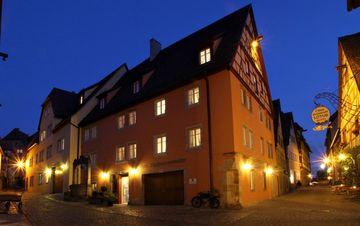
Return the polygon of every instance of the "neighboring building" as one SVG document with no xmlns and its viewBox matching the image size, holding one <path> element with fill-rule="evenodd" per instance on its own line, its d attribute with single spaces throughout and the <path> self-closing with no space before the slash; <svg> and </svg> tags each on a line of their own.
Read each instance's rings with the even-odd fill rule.
<svg viewBox="0 0 360 226">
<path fill-rule="evenodd" d="M 338 117 L 338 111 L 336 111 L 336 112 L 332 114 L 329 120 L 329 126 L 326 133 L 325 145 L 326 149 L 326 155 L 329 160 L 336 160 L 340 152 L 340 131 L 338 125 L 339 120 Z M 334 182 L 342 180 L 341 176 L 341 172 L 343 171 L 342 167 L 338 164 L 338 161 L 331 161 L 331 166 L 333 167 L 333 171 L 331 174 L 332 177 Z"/>
<path fill-rule="evenodd" d="M 312 178 L 311 173 L 311 169 L 310 156 L 311 150 L 303 134 L 306 130 L 305 130 L 297 123 L 295 123 L 296 138 L 298 145 L 299 154 L 300 170 L 300 181 L 303 186 L 308 186 L 311 181 Z"/>
<path fill-rule="evenodd" d="M 343 150 L 355 147 L 360 145 L 360 138 L 359 134 L 360 130 L 360 62 L 360 32 L 355 34 L 350 35 L 339 38 L 338 50 L 339 54 L 338 64 L 339 76 L 339 105 L 338 114 L 341 142 L 341 146 Z"/>
<path fill-rule="evenodd" d="M 282 113 L 281 116 L 282 123 L 283 133 L 284 144 L 287 155 L 289 170 L 289 176 L 291 187 L 291 188 L 295 188 L 296 187 L 296 183 L 301 180 L 300 157 L 299 148 L 297 139 L 296 135 L 295 124 L 292 113 L 288 112 L 289 113 Z"/>
<path fill-rule="evenodd" d="M 150 57 L 126 73 L 119 83 L 119 88 L 114 95 L 103 93 L 97 107 L 81 122 L 82 132 L 82 142 L 81 155 L 90 158 L 90 170 L 81 174 L 82 182 L 91 184 L 94 190 L 106 186 L 119 197 L 119 203 L 146 204 L 189 204 L 191 200 L 198 192 L 218 189 L 222 205 L 246 205 L 276 196 L 278 187 L 273 171 L 275 167 L 275 154 L 273 128 L 273 117 L 270 92 L 258 34 L 251 5 L 239 10 L 161 50 L 161 46 L 156 40 L 151 40 Z"/>
<path fill-rule="evenodd" d="M 273 105 L 274 119 L 274 132 L 275 144 L 276 162 L 276 166 L 277 178 L 279 186 L 279 195 L 285 194 L 285 193 L 289 192 L 290 188 L 290 180 L 289 175 L 290 177 L 289 171 L 288 156 L 285 150 L 286 150 L 284 144 L 282 122 L 282 118 L 281 104 L 279 99 L 272 101 Z"/>
<path fill-rule="evenodd" d="M 347 10 L 350 11 L 351 11 L 359 7 L 360 7 L 360 0 L 347 0 Z"/>
<path fill-rule="evenodd" d="M 24 158 L 27 145 L 29 137 L 26 133 L 22 132 L 19 128 L 15 128 L 7 134 L 4 138 L 0 139 L 0 146 L 2 147 L 4 154 L 2 161 L 2 170 L 3 174 L 2 181 L 3 188 L 8 188 L 19 187 L 23 186 L 23 176 L 24 176 L 22 171 L 16 170 L 15 163 L 19 160 Z"/>
<path fill-rule="evenodd" d="M 79 136 L 80 132 L 78 124 L 97 104 L 97 96 L 104 91 L 111 90 L 121 77 L 127 70 L 126 65 L 122 65 L 99 82 L 76 93 L 54 88 L 47 97 L 43 104 L 38 129 L 38 140 L 29 146 L 27 154 L 27 166 L 26 175 L 27 187 L 29 191 L 44 193 L 57 193 L 69 190 L 69 185 L 73 184 L 76 180 L 73 176 L 73 163 L 79 154 Z"/>
</svg>

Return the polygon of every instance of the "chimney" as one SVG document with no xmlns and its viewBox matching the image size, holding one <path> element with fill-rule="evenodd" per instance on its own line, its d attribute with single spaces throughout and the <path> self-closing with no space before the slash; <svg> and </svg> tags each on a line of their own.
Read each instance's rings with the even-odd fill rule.
<svg viewBox="0 0 360 226">
<path fill-rule="evenodd" d="M 152 61 L 158 54 L 161 50 L 161 43 L 156 40 L 157 39 L 151 38 L 150 41 L 150 61 Z"/>
</svg>

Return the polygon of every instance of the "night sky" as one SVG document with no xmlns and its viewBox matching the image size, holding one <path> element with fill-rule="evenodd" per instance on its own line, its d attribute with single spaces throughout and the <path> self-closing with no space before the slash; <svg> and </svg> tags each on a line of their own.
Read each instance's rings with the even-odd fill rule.
<svg viewBox="0 0 360 226">
<path fill-rule="evenodd" d="M 327 91 L 333 92 L 337 90 L 337 37 L 360 31 L 360 10 L 346 12 L 346 1 L 316 1 L 312 0 L 290 1 L 270 0 L 238 1 L 227 0 L 167 1 L 145 1 L 133 0 L 129 1 L 109 0 L 59 0 L 55 1 L 41 0 L 34 1 L 18 0 L 4 0 L 4 8 L 2 38 L 0 45 L 0 51 L 6 51 L 11 56 L 7 62 L 0 62 L 0 104 L 0 136 L 6 135 L 12 128 L 17 127 L 30 134 L 36 131 L 42 103 L 53 86 L 75 92 L 99 80 L 126 61 L 130 68 L 149 56 L 149 39 L 155 37 L 165 47 L 201 28 L 250 3 L 253 5 L 258 30 L 264 37 L 262 44 L 273 99 L 280 98 L 283 110 L 293 112 L 296 120 L 307 130 L 306 137 L 313 150 L 312 160 L 316 160 L 324 150 L 324 132 L 314 132 L 310 114 L 314 107 L 313 98 L 317 93 Z"/>
</svg>

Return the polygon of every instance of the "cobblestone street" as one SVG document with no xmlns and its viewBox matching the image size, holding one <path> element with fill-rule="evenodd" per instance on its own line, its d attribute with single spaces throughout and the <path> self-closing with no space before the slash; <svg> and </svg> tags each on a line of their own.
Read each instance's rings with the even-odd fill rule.
<svg viewBox="0 0 360 226">
<path fill-rule="evenodd" d="M 118 225 L 311 225 L 360 225 L 360 202 L 348 200 L 343 196 L 331 194 L 328 187 L 315 187 L 302 189 L 290 194 L 243 209 L 223 209 L 215 210 L 203 208 L 198 210 L 191 207 L 177 206 L 178 207 L 149 206 L 126 206 L 116 205 L 113 207 L 97 207 L 82 203 L 72 203 L 60 201 L 52 196 L 41 196 L 25 194 L 24 198 L 25 204 L 24 213 L 32 225 Z M 0 215 L 0 225 L 4 225 L 3 215 Z M 24 222 L 22 218 L 18 222 Z"/>
</svg>

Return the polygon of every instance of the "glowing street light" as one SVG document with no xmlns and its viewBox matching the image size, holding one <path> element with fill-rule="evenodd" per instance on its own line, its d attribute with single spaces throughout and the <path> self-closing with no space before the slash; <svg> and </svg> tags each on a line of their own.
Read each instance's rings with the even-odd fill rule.
<svg viewBox="0 0 360 226">
<path fill-rule="evenodd" d="M 243 169 L 246 170 L 251 170 L 253 167 L 251 163 L 244 163 L 242 166 Z"/>
<path fill-rule="evenodd" d="M 345 160 L 347 157 L 344 153 L 340 153 L 338 156 L 338 159 L 341 161 Z"/>
<path fill-rule="evenodd" d="M 326 166 L 323 162 L 320 166 L 320 168 L 324 170 Z"/>
<path fill-rule="evenodd" d="M 106 181 L 110 179 L 110 173 L 108 172 L 101 171 L 103 172 L 100 172 L 99 176 L 101 180 Z"/>
<path fill-rule="evenodd" d="M 18 159 L 15 165 L 20 172 L 20 170 L 23 171 L 24 170 L 26 165 L 24 161 L 25 160 L 19 159 Z"/>
<path fill-rule="evenodd" d="M 308 178 L 312 179 L 312 174 L 310 173 L 306 176 L 308 176 Z"/>
<path fill-rule="evenodd" d="M 272 167 L 267 167 L 265 170 L 266 174 L 271 175 L 273 174 L 273 170 L 274 171 Z"/>
</svg>

